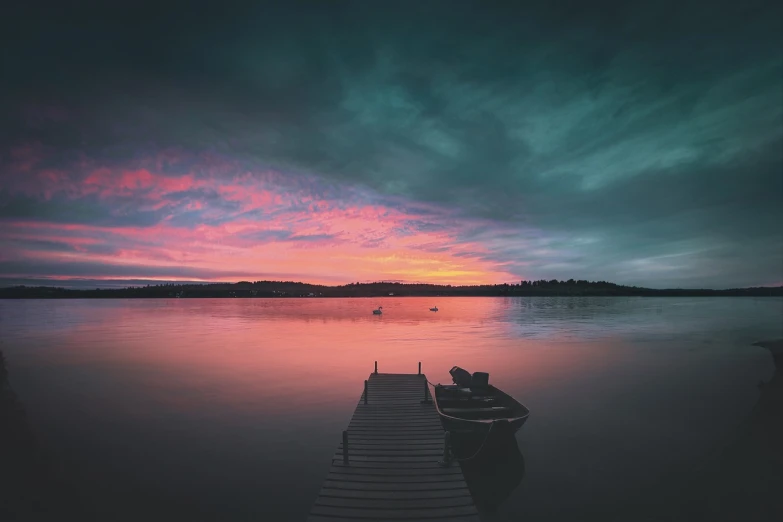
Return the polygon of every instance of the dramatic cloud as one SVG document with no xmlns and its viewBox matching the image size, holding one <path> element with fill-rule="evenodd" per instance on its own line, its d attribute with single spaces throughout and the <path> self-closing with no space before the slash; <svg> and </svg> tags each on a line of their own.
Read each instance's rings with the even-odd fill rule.
<svg viewBox="0 0 783 522">
<path fill-rule="evenodd" d="M 542 3 L 535 7 L 460 1 L 414 3 L 340 2 L 338 6 L 296 2 L 284 6 L 175 3 L 149 10 L 132 5 L 84 9 L 15 7 L 8 12 L 4 48 L 0 133 L 0 276 L 232 279 L 288 278 L 324 282 L 389 279 L 463 283 L 576 277 L 652 286 L 738 286 L 772 284 L 783 280 L 783 45 L 783 9 L 774 2 L 656 2 Z"/>
</svg>

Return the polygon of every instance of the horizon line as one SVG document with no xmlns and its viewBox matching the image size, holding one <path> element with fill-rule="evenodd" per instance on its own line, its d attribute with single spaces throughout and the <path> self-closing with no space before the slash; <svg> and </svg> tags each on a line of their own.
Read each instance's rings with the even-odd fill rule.
<svg viewBox="0 0 783 522">
<path fill-rule="evenodd" d="M 105 289 L 109 290 L 149 286 L 174 285 L 231 285 L 243 283 L 257 284 L 256 283 L 296 284 L 330 288 L 336 288 L 359 284 L 364 285 L 381 284 L 404 285 L 423 285 L 454 288 L 467 287 L 517 286 L 522 282 L 549 282 L 554 280 L 560 283 L 566 283 L 571 280 L 575 282 L 582 281 L 593 284 L 604 283 L 622 287 L 655 290 L 709 290 L 716 291 L 764 288 L 774 289 L 783 287 L 783 283 L 765 285 L 716 288 L 702 287 L 651 287 L 620 283 L 604 280 L 593 280 L 569 278 L 565 280 L 551 279 L 522 279 L 511 282 L 472 284 L 457 284 L 437 283 L 397 280 L 373 280 L 355 281 L 339 284 L 325 284 L 291 280 L 251 280 L 245 279 L 234 281 L 211 281 L 199 280 L 143 279 L 132 278 L 128 279 L 74 278 L 50 278 L 46 277 L 32 278 L 22 278 L 0 277 L 0 288 L 8 288 L 24 286 L 32 286 L 58 288 L 67 288 L 67 286 L 52 284 L 40 284 L 44 282 L 57 283 L 75 282 L 80 283 L 100 283 L 95 286 L 76 288 L 72 286 L 67 289 L 78 290 L 93 290 L 99 288 L 101 283 L 115 283 Z M 4 280 L 17 282 L 6 285 Z"/>
</svg>

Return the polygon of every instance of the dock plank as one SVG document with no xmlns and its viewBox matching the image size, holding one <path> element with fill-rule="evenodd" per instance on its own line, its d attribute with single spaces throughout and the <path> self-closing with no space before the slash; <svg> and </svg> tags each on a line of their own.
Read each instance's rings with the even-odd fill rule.
<svg viewBox="0 0 783 522">
<path fill-rule="evenodd" d="M 444 476 L 452 474 L 462 476 L 460 467 L 453 471 L 449 468 L 442 470 L 439 468 L 421 468 L 413 469 L 409 468 L 397 469 L 388 469 L 382 472 L 375 471 L 367 467 L 351 466 L 343 466 L 341 459 L 339 464 L 333 463 L 333 471 L 337 473 L 352 475 L 376 475 L 380 474 L 389 476 L 392 475 L 398 475 L 402 476 L 406 475 L 425 476 L 429 475 Z"/>
<path fill-rule="evenodd" d="M 330 507 L 342 507 L 358 509 L 378 509 L 393 510 L 416 509 L 435 509 L 445 507 L 449 508 L 469 506 L 473 504 L 473 499 L 469 496 L 463 496 L 417 499 L 401 498 L 382 499 L 378 498 L 350 498 L 325 495 L 322 491 L 319 500 L 319 506 Z"/>
<path fill-rule="evenodd" d="M 363 519 L 349 518 L 337 516 L 332 516 L 310 515 L 306 522 L 355 522 L 358 520 L 372 520 L 372 522 L 400 522 L 400 520 L 405 520 L 405 522 L 482 522 L 478 515 L 441 518 L 407 518 L 403 519 L 395 518 L 383 518 Z"/>
<path fill-rule="evenodd" d="M 396 482 L 390 482 L 386 481 L 378 482 L 372 482 L 366 481 L 356 482 L 352 481 L 353 476 L 333 475 L 330 474 L 324 483 L 323 488 L 349 488 L 354 491 L 368 490 L 381 491 L 412 492 L 422 491 L 423 487 L 425 491 L 436 491 L 454 489 L 464 489 L 462 481 L 458 480 L 437 479 Z M 422 482 L 427 482 L 426 486 L 422 486 Z"/>
<path fill-rule="evenodd" d="M 330 484 L 329 487 L 324 486 L 321 492 L 321 496 L 341 498 L 380 499 L 401 499 L 406 500 L 425 499 L 463 497 L 467 491 L 460 488 L 456 488 L 432 490 L 398 491 L 394 490 L 358 490 L 351 488 L 346 488 L 336 487 L 336 484 Z"/>
<path fill-rule="evenodd" d="M 389 457 L 400 456 L 432 456 L 439 457 L 443 455 L 443 449 L 434 446 L 430 447 L 417 448 L 413 447 L 403 448 L 388 448 L 384 447 L 377 449 L 371 446 L 351 446 L 351 455 L 371 455 Z M 343 455 L 341 450 L 338 455 Z M 403 451 L 406 453 L 399 453 Z"/>
<path fill-rule="evenodd" d="M 344 462 L 343 445 L 339 443 L 326 479 L 312 508 L 308 522 L 367 521 L 380 522 L 387 520 L 412 522 L 420 520 L 431 522 L 479 522 L 479 516 L 459 465 L 444 467 L 439 464 L 443 449 L 443 430 L 433 402 L 425 401 L 426 376 L 414 374 L 372 374 L 367 381 L 367 397 L 362 393 L 347 429 L 348 447 L 348 462 Z"/>
<path fill-rule="evenodd" d="M 373 521 L 378 518 L 388 518 L 405 520 L 408 519 L 420 519 L 427 518 L 437 520 L 436 517 L 440 518 L 477 515 L 477 511 L 474 505 L 453 507 L 437 507 L 429 509 L 414 508 L 396 509 L 374 509 L 339 507 L 317 505 L 312 508 L 311 514 L 338 517 L 344 517 L 362 520 Z"/>
</svg>

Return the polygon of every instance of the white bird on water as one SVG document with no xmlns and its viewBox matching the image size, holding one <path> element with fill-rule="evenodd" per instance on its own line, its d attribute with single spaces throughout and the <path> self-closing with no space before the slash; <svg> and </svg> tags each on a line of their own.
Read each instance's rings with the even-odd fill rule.
<svg viewBox="0 0 783 522">
<path fill-rule="evenodd" d="M 430 311 L 437 312 L 438 310 L 437 306 L 430 308 Z"/>
<path fill-rule="evenodd" d="M 381 315 L 382 313 L 382 306 L 380 306 L 372 312 L 375 315 Z"/>
</svg>

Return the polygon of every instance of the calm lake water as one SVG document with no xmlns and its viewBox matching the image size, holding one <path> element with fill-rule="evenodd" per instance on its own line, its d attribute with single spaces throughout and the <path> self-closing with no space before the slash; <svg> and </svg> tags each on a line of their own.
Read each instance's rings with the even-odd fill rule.
<svg viewBox="0 0 783 522">
<path fill-rule="evenodd" d="M 783 337 L 783 298 L 394 298 L 377 299 L 294 299 L 44 300 L 0 301 L 0 348 L 6 355 L 10 382 L 24 408 L 37 441 L 56 463 L 57 480 L 71 491 L 83 520 L 305 520 L 375 360 L 381 372 L 416 372 L 418 361 L 431 382 L 450 382 L 448 371 L 453 365 L 490 373 L 490 381 L 526 404 L 532 415 L 516 437 L 525 461 L 525 478 L 496 514 L 499 520 L 649 520 L 652 513 L 667 513 L 666 503 L 742 429 L 759 397 L 758 381 L 770 379 L 775 368 L 769 352 L 750 344 L 764 338 Z M 383 316 L 370 315 L 377 305 L 383 305 Z"/>
</svg>

